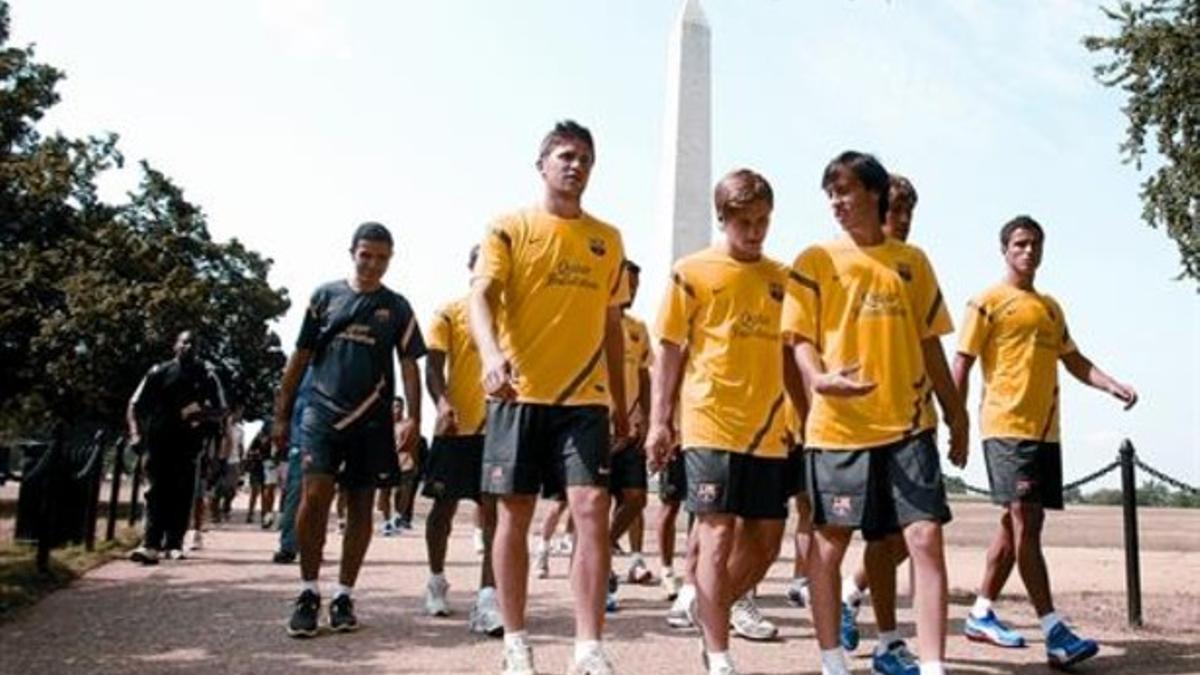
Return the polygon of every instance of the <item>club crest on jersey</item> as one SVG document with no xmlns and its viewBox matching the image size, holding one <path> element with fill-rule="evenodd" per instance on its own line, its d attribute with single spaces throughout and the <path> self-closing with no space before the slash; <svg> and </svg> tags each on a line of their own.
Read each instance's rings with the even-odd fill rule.
<svg viewBox="0 0 1200 675">
<path fill-rule="evenodd" d="M 852 506 L 852 499 L 848 496 L 836 496 L 832 498 L 831 509 L 835 515 L 844 517 L 850 514 Z"/>
<path fill-rule="evenodd" d="M 374 318 L 378 321 L 386 323 L 391 319 L 391 310 L 385 307 L 382 307 L 375 310 L 374 314 Z"/>
<path fill-rule="evenodd" d="M 897 265 L 897 273 L 905 282 L 912 282 L 912 270 L 910 265 L 905 262 L 899 262 Z"/>
<path fill-rule="evenodd" d="M 589 238 L 589 248 L 592 253 L 598 257 L 603 257 L 606 253 L 607 249 L 604 241 L 599 238 Z"/>
<path fill-rule="evenodd" d="M 769 293 L 771 298 L 777 302 L 782 302 L 784 298 L 784 290 L 783 285 L 777 282 L 769 282 Z"/>
</svg>

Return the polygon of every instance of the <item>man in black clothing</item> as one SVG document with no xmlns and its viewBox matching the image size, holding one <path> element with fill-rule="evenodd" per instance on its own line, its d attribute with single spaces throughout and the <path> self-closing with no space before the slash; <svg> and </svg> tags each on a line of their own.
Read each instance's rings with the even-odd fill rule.
<svg viewBox="0 0 1200 675">
<path fill-rule="evenodd" d="M 129 438 L 131 446 L 145 448 L 147 453 L 146 469 L 151 488 L 147 495 L 147 521 L 143 545 L 131 553 L 131 559 L 148 565 L 157 564 L 161 551 L 167 551 L 171 558 L 182 557 L 182 547 L 195 490 L 197 463 L 205 438 L 213 433 L 215 424 L 226 408 L 222 385 L 212 366 L 198 357 L 195 338 L 189 330 L 178 334 L 174 347 L 175 359 L 152 366 L 130 399 L 127 411 Z"/>
<path fill-rule="evenodd" d="M 425 343 L 408 301 L 381 284 L 394 248 L 389 230 L 377 223 L 365 223 L 355 230 L 350 251 L 353 263 L 352 277 L 320 286 L 313 294 L 294 351 L 285 368 L 276 407 L 273 433 L 277 449 L 287 448 L 291 413 L 297 387 L 305 370 L 311 368 L 309 399 L 301 421 L 301 454 L 304 471 L 302 498 L 297 522 L 303 586 L 287 630 L 294 638 L 315 636 L 321 599 L 317 585 L 330 504 L 335 494 L 335 479 L 344 490 L 348 511 L 338 584 L 330 607 L 330 627 L 336 631 L 351 631 L 358 627 L 350 595 L 372 534 L 372 502 L 377 480 L 394 471 L 398 451 L 411 452 L 417 440 L 420 418 L 420 383 L 416 360 L 425 354 Z M 407 417 L 393 428 L 389 405 L 395 394 L 394 353 L 400 361 L 406 398 L 410 403 Z"/>
</svg>

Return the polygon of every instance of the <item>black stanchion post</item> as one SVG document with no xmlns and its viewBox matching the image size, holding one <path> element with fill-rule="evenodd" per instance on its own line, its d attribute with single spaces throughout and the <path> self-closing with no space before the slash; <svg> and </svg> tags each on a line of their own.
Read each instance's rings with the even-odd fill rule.
<svg viewBox="0 0 1200 675">
<path fill-rule="evenodd" d="M 122 440 L 117 443 L 114 457 L 112 483 L 108 507 L 106 534 L 106 541 L 114 541 L 120 491 L 121 478 L 124 467 L 124 452 L 125 442 Z"/>
<path fill-rule="evenodd" d="M 1140 580 L 1140 560 L 1138 538 L 1137 501 L 1135 467 L 1135 451 L 1131 442 L 1127 439 L 1122 444 L 1120 450 L 1124 520 L 1127 601 L 1128 607 L 1128 624 L 1133 627 L 1139 627 L 1143 625 Z"/>
</svg>

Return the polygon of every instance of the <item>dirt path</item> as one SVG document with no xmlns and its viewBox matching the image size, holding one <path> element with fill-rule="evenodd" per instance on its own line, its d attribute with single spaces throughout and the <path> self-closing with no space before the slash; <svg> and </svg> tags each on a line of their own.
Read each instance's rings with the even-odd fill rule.
<svg viewBox="0 0 1200 675">
<path fill-rule="evenodd" d="M 464 509 L 452 539 L 448 571 L 454 615 L 447 619 L 429 619 L 418 612 L 426 575 L 423 539 L 417 534 L 374 539 L 357 593 L 362 630 L 352 635 L 323 635 L 309 642 L 287 639 L 282 628 L 297 588 L 297 568 L 269 563 L 275 535 L 247 526 L 222 526 L 207 534 L 206 547 L 187 560 L 145 569 L 123 561 L 111 563 L 0 625 L 0 673 L 228 672 L 233 673 L 369 672 L 374 673 L 485 673 L 498 671 L 500 642 L 470 635 L 464 626 L 478 573 L 470 541 L 469 510 Z M 1146 550 L 1142 559 L 1146 629 L 1134 631 L 1125 628 L 1123 553 L 1108 544 L 1120 541 L 1120 510 L 1080 508 L 1051 519 L 1048 552 L 1059 608 L 1085 632 L 1102 640 L 1102 652 L 1080 673 L 1200 674 L 1200 512 L 1144 511 L 1142 519 Z M 999 608 L 1031 641 L 1030 649 L 1004 650 L 977 646 L 957 636 L 972 596 L 995 510 L 983 504 L 957 504 L 956 521 L 948 530 L 952 599 L 948 661 L 953 673 L 1047 673 L 1035 618 L 1014 581 Z M 662 619 L 666 606 L 657 588 L 623 586 L 623 609 L 609 620 L 605 643 L 621 673 L 700 673 L 697 634 L 671 630 Z M 764 613 L 782 627 L 782 640 L 768 645 L 734 641 L 734 657 L 743 673 L 819 673 L 809 611 L 789 608 L 781 597 L 791 568 L 790 549 L 759 589 Z M 565 576 L 566 558 L 555 558 L 551 580 L 530 580 L 530 627 L 540 672 L 564 672 L 571 645 L 571 609 Z M 854 662 L 856 672 L 867 672 L 874 625 L 869 609 L 864 611 L 864 641 Z M 341 538 L 332 533 L 327 551 L 335 559 Z M 911 632 L 910 612 L 901 610 L 902 628 Z M 628 560 L 617 558 L 615 567 L 623 572 Z"/>
</svg>

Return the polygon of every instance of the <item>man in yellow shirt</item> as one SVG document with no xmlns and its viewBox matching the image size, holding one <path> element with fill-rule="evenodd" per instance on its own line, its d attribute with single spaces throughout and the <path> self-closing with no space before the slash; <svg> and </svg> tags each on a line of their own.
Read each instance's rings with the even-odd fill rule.
<svg viewBox="0 0 1200 675">
<path fill-rule="evenodd" d="M 426 524 L 426 542 L 431 575 L 426 588 L 425 611 L 432 616 L 447 616 L 449 612 L 446 596 L 449 588 L 444 572 L 447 544 L 458 502 L 463 499 L 474 500 L 481 515 L 484 549 L 482 558 L 480 589 L 468 622 L 470 631 L 495 636 L 502 634 L 503 625 L 499 615 L 490 552 L 495 520 L 495 498 L 481 495 L 482 467 L 486 414 L 479 355 L 469 331 L 467 297 L 462 297 L 441 307 L 434 316 L 427 341 L 426 385 L 437 410 L 433 439 L 425 469 L 423 494 L 434 500 Z M 473 271 L 480 247 L 476 246 L 469 253 L 468 269 Z"/>
<path fill-rule="evenodd" d="M 1067 667 L 1096 655 L 1098 643 L 1076 636 L 1054 610 L 1047 567 L 1041 550 L 1041 533 L 1046 509 L 1063 509 L 1062 460 L 1060 444 L 1057 365 L 1060 360 L 1070 374 L 1083 383 L 1114 395 L 1128 409 L 1137 402 L 1136 390 L 1111 378 L 1080 353 L 1068 330 L 1063 310 L 1051 296 L 1037 292 L 1033 282 L 1043 254 L 1044 234 L 1042 227 L 1029 216 L 1019 216 L 1002 227 L 1000 237 L 1006 268 L 1005 279 L 969 302 L 954 368 L 955 382 L 965 398 L 971 369 L 977 358 L 982 364 L 984 386 L 980 425 L 993 502 L 1004 507 L 998 532 L 990 548 L 979 594 L 963 629 L 968 638 L 1007 647 L 1024 647 L 1024 638 L 999 620 L 991 606 L 1016 564 L 1045 634 L 1047 657 L 1052 666 Z"/>
<path fill-rule="evenodd" d="M 609 546 L 609 508 L 610 402 L 612 438 L 624 443 L 629 433 L 624 391 L 621 310 L 629 292 L 623 276 L 624 251 L 619 230 L 585 212 L 580 204 L 596 157 L 590 131 L 570 120 L 558 124 L 543 139 L 536 165 L 545 185 L 541 203 L 500 217 L 491 224 L 483 242 L 470 297 L 470 327 L 481 357 L 484 388 L 489 399 L 483 465 L 482 491 L 499 497 L 493 560 L 505 633 L 504 674 L 531 675 L 535 668 L 525 629 L 528 564 L 527 535 L 539 492 L 565 494 L 577 533 L 571 580 L 576 627 L 575 655 L 569 672 L 575 675 L 606 675 L 613 670 L 600 645 L 611 553 Z"/>
<path fill-rule="evenodd" d="M 685 461 L 689 510 L 697 515 L 697 616 L 702 630 L 708 673 L 735 674 L 728 649 L 732 605 L 761 579 L 777 555 L 787 513 L 787 436 L 780 320 L 787 280 L 787 267 L 762 254 L 773 205 L 773 192 L 765 178 L 745 168 L 726 175 L 715 187 L 714 202 L 725 241 L 677 261 L 656 322 L 660 351 L 652 383 L 652 411 L 647 447 L 655 467 L 666 465 L 678 431 Z M 681 406 L 681 429 L 673 430 L 674 406 Z"/>
<path fill-rule="evenodd" d="M 950 428 L 950 459 L 959 466 L 966 462 L 966 414 L 952 381 L 939 338 L 953 329 L 932 268 L 922 251 L 883 234 L 882 226 L 888 209 L 888 173 L 873 156 L 851 151 L 840 154 L 826 167 L 822 182 L 834 215 L 848 236 L 808 248 L 798 256 L 790 272 L 788 301 L 784 309 L 783 330 L 794 345 L 794 357 L 812 393 L 805 432 L 809 458 L 808 482 L 815 528 L 809 553 L 810 593 L 824 674 L 843 675 L 849 673 L 838 635 L 840 564 L 853 530 L 859 528 L 868 542 L 901 531 L 914 561 L 916 579 L 917 629 L 922 675 L 942 675 L 947 604 L 947 583 L 941 527 L 950 517 L 934 436 L 935 420 L 931 400 L 935 394 Z"/>
</svg>

